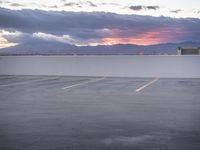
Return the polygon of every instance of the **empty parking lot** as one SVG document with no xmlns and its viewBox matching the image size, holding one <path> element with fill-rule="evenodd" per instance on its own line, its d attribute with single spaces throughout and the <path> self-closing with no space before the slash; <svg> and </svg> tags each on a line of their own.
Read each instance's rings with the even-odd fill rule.
<svg viewBox="0 0 200 150">
<path fill-rule="evenodd" d="M 164 78 L 130 78 L 96 77 L 51 76 L 10 76 L 2 75 L 0 78 L 0 149 L 5 150 L 88 150 L 134 150 L 153 150 L 157 149 L 161 150 L 200 150 L 200 79 L 188 79 L 184 78 L 180 79 Z"/>
</svg>

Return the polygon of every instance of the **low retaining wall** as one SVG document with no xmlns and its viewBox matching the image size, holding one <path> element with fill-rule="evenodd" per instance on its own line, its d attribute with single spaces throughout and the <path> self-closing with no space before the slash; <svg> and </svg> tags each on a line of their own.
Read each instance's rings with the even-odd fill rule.
<svg viewBox="0 0 200 150">
<path fill-rule="evenodd" d="M 84 56 L 0 56 L 0 74 L 3 75 L 56 75 L 79 76 L 102 76 L 125 77 L 153 77 L 176 78 L 200 78 L 200 56 L 145 56 L 123 55 L 103 55 L 97 56 L 93 55 L 89 56 Z"/>
</svg>

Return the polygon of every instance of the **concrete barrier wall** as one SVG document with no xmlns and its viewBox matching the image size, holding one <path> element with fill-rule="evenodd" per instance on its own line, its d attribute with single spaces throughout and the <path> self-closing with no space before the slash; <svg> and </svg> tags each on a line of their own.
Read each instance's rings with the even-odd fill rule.
<svg viewBox="0 0 200 150">
<path fill-rule="evenodd" d="M 155 77 L 178 78 L 200 78 L 200 56 L 142 56 L 120 55 L 105 55 L 101 56 L 0 56 L 0 74 L 15 75 L 57 75 L 80 76 L 103 76 L 126 77 Z"/>
</svg>

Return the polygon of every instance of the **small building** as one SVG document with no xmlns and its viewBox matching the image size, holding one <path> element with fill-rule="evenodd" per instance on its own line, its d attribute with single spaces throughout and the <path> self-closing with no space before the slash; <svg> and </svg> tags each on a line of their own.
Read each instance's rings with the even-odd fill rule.
<svg viewBox="0 0 200 150">
<path fill-rule="evenodd" d="M 177 51 L 177 55 L 200 55 L 200 47 L 198 48 L 186 48 L 178 47 Z"/>
</svg>

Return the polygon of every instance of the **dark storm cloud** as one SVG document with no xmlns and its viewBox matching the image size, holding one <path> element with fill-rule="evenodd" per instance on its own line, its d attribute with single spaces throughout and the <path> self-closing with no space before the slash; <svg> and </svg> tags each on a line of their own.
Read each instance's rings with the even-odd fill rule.
<svg viewBox="0 0 200 150">
<path fill-rule="evenodd" d="M 79 6 L 79 4 L 77 3 L 71 2 L 67 2 L 69 3 L 64 3 L 64 6 L 69 6 L 70 7 L 75 6 Z"/>
<path fill-rule="evenodd" d="M 130 6 L 129 9 L 136 11 L 145 10 L 156 10 L 160 8 L 159 6 L 148 6 L 136 5 L 132 5 L 134 6 Z"/>
<path fill-rule="evenodd" d="M 56 5 L 52 5 L 54 6 L 48 6 L 51 8 L 58 8 L 58 6 Z"/>
<path fill-rule="evenodd" d="M 66 33 L 73 31 L 77 33 L 83 34 L 84 31 L 88 32 L 88 30 L 94 31 L 94 30 L 106 28 L 112 29 L 115 28 L 121 29 L 130 28 L 138 28 L 142 26 L 140 25 L 146 24 L 145 27 L 153 28 L 155 24 L 156 21 L 159 26 L 163 25 L 159 23 L 159 18 L 151 17 L 145 16 L 147 17 L 137 16 L 123 15 L 111 14 L 113 13 L 95 12 L 91 13 L 85 12 L 65 12 L 63 11 L 59 12 L 53 11 L 29 10 L 11 10 L 2 8 L 0 11 L 0 21 L 1 19 L 0 26 L 2 28 L 12 28 L 24 32 L 32 33 L 37 32 L 45 32 L 55 34 L 62 34 Z M 149 20 L 149 24 L 147 21 L 145 20 Z"/>
<path fill-rule="evenodd" d="M 24 6 L 24 5 L 17 3 L 11 3 L 10 6 L 16 7 L 20 7 Z"/>
<path fill-rule="evenodd" d="M 169 11 L 173 13 L 178 13 L 182 11 L 181 9 L 177 9 L 175 10 Z"/>
<path fill-rule="evenodd" d="M 156 10 L 160 8 L 159 6 L 146 6 L 147 9 L 152 10 Z"/>
<path fill-rule="evenodd" d="M 143 6 L 139 5 L 137 6 L 131 6 L 129 7 L 131 10 L 138 11 L 143 9 Z"/>
<path fill-rule="evenodd" d="M 93 7 L 97 7 L 98 6 L 90 1 L 87 1 L 88 4 Z"/>
<path fill-rule="evenodd" d="M 150 16 L 130 15 L 122 15 L 110 13 L 100 12 L 76 12 L 54 11 L 30 10 L 13 10 L 2 8 L 0 8 L 0 29 L 9 30 L 19 31 L 24 33 L 31 34 L 39 32 L 56 35 L 69 35 L 74 38 L 79 40 L 88 39 L 97 39 L 104 38 L 110 36 L 120 37 L 124 37 L 128 38 L 144 34 L 148 32 L 154 32 L 158 33 L 161 32 L 165 33 L 165 36 L 171 36 L 175 39 L 177 38 L 187 40 L 200 40 L 200 20 L 193 18 L 178 19 L 166 17 L 154 17 Z"/>
</svg>

